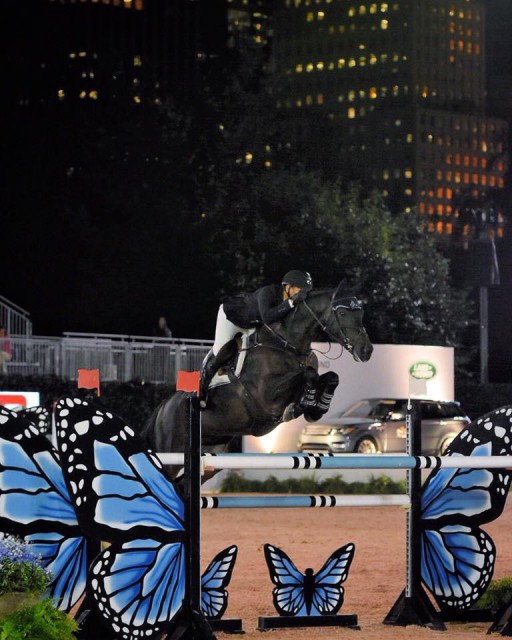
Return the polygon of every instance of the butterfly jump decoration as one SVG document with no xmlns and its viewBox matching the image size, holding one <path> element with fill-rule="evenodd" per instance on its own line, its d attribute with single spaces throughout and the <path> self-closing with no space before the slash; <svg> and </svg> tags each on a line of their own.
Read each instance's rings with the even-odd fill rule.
<svg viewBox="0 0 512 640">
<path fill-rule="evenodd" d="M 446 469 L 440 468 L 432 473 L 423 487 L 421 499 L 421 578 L 437 602 L 441 610 L 469 608 L 482 596 L 491 581 L 496 555 L 495 545 L 489 535 L 479 527 L 497 518 L 503 511 L 510 486 L 512 473 L 504 469 Z M 493 411 L 471 423 L 454 439 L 447 452 L 447 456 L 495 456 L 512 454 L 512 405 Z"/>
<path fill-rule="evenodd" d="M 79 398 L 66 398 L 58 402 L 56 416 L 59 450 L 66 481 L 80 527 L 92 538 L 108 541 L 112 544 L 96 558 L 90 570 L 90 591 L 97 610 L 117 638 L 155 638 L 171 631 L 179 622 L 185 596 L 185 521 L 184 504 L 174 485 L 165 475 L 161 464 L 156 455 L 146 449 L 143 442 L 123 420 L 110 412 Z M 237 548 L 232 546 L 217 555 L 207 569 L 202 580 L 202 609 L 212 618 L 220 618 L 227 605 L 227 587 L 236 558 Z"/>
<path fill-rule="evenodd" d="M 355 546 L 350 543 L 333 552 L 316 575 L 310 567 L 302 574 L 284 551 L 270 544 L 265 544 L 264 551 L 271 580 L 276 585 L 273 590 L 273 603 L 279 615 L 289 619 L 286 626 L 304 626 L 305 620 L 309 618 L 309 626 L 314 626 L 316 620 L 320 625 L 319 617 L 334 616 L 339 619 L 332 622 L 346 626 L 356 626 L 357 616 L 336 616 L 344 601 L 344 589 L 341 585 L 346 580 L 354 554 Z M 276 618 L 260 618 L 259 629 L 276 627 Z M 280 626 L 285 626 L 281 620 Z"/>
<path fill-rule="evenodd" d="M 40 433 L 38 420 L 42 413 L 28 411 L 14 412 L 0 406 L 0 531 L 20 536 L 33 545 L 34 554 L 42 556 L 45 565 L 53 574 L 49 595 L 55 599 L 62 610 L 69 611 L 84 594 L 91 549 L 79 526 L 68 490 L 66 486 L 57 453 L 46 437 Z"/>
</svg>

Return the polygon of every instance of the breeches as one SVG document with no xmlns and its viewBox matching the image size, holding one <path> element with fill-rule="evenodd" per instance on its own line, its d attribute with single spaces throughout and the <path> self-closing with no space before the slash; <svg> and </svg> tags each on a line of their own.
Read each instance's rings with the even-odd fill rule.
<svg viewBox="0 0 512 640">
<path fill-rule="evenodd" d="M 216 326 L 214 343 L 212 349 L 214 355 L 217 355 L 222 346 L 232 339 L 233 339 L 236 334 L 245 331 L 228 320 L 224 311 L 223 305 L 220 305 L 218 312 Z"/>
</svg>

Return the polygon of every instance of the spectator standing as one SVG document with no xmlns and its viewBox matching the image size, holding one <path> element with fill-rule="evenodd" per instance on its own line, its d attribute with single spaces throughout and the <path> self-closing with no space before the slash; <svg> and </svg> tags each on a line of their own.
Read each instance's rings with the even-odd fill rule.
<svg viewBox="0 0 512 640">
<path fill-rule="evenodd" d="M 168 326 L 167 323 L 166 317 L 160 316 L 158 320 L 158 323 L 153 333 L 155 337 L 161 337 L 172 338 L 172 332 Z"/>
</svg>

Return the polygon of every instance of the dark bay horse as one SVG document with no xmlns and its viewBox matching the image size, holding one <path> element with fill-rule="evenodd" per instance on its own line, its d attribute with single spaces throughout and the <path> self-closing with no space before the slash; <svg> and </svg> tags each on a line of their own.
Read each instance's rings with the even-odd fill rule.
<svg viewBox="0 0 512 640">
<path fill-rule="evenodd" d="M 365 362 L 370 358 L 373 348 L 363 325 L 362 303 L 342 282 L 337 289 L 313 291 L 279 323 L 259 326 L 244 346 L 245 358 L 240 375 L 235 375 L 235 364 L 226 366 L 230 383 L 210 388 L 206 407 L 202 414 L 202 451 L 230 451 L 230 446 L 243 435 L 263 436 L 273 430 L 282 419 L 285 408 L 301 399 L 307 376 L 311 373 L 312 342 L 326 342 L 337 343 L 347 350 L 356 361 Z M 187 425 L 185 394 L 178 391 L 158 407 L 146 425 L 144 435 L 155 452 L 183 452 Z M 313 358 L 315 371 L 317 358 Z"/>
</svg>

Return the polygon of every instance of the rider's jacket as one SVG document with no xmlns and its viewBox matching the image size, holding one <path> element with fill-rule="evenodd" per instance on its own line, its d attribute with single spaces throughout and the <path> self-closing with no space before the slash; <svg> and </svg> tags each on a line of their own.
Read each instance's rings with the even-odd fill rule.
<svg viewBox="0 0 512 640">
<path fill-rule="evenodd" d="M 278 285 L 268 285 L 258 289 L 251 293 L 246 293 L 228 297 L 223 300 L 224 311 L 228 319 L 236 325 L 242 328 L 249 328 L 262 323 L 271 324 L 279 321 L 287 315 L 293 307 L 288 300 L 283 301 L 282 296 L 282 287 Z"/>
</svg>

